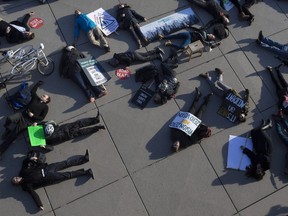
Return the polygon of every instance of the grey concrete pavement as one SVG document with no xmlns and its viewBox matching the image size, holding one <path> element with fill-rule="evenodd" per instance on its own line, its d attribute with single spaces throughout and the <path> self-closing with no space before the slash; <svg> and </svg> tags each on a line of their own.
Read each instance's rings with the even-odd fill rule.
<svg viewBox="0 0 288 216">
<path fill-rule="evenodd" d="M 279 62 L 273 55 L 255 44 L 259 30 L 263 30 L 264 35 L 283 43 L 287 43 L 288 24 L 287 19 L 288 1 L 265 0 L 251 7 L 255 20 L 250 27 L 247 22 L 239 22 L 236 8 L 231 8 L 230 36 L 211 52 L 206 52 L 200 57 L 189 60 L 182 54 L 180 58 L 181 63 L 176 70 L 181 86 L 176 97 L 163 106 L 158 106 L 151 100 L 145 109 L 141 110 L 131 103 L 131 99 L 142 83 L 135 83 L 135 70 L 148 63 L 131 65 L 132 77 L 121 81 L 115 74 L 115 69 L 108 65 L 107 61 L 116 53 L 138 49 L 137 45 L 130 34 L 121 30 L 107 37 L 112 52 L 107 53 L 102 49 L 94 47 L 90 44 L 85 34 L 81 33 L 77 48 L 86 54 L 94 56 L 112 78 L 105 84 L 108 91 L 107 95 L 90 104 L 81 91 L 71 80 L 60 78 L 58 70 L 62 48 L 73 43 L 74 10 L 79 9 L 84 12 L 90 12 L 101 7 L 115 16 L 115 6 L 121 1 L 115 0 L 48 0 L 44 5 L 35 0 L 0 1 L 0 17 L 8 21 L 20 18 L 27 12 L 35 11 L 34 17 L 41 17 L 44 21 L 43 28 L 32 29 L 36 36 L 32 41 L 19 45 L 6 44 L 5 38 L 0 38 L 0 49 L 15 48 L 29 44 L 36 46 L 44 42 L 45 52 L 55 61 L 55 71 L 51 76 L 43 77 L 35 71 L 25 77 L 14 79 L 8 84 L 6 89 L 0 91 L 0 124 L 3 125 L 6 116 L 13 113 L 6 103 L 4 96 L 15 89 L 23 81 L 27 81 L 31 84 L 43 79 L 44 83 L 39 89 L 39 95 L 46 93 L 52 96 L 49 112 L 46 119 L 52 119 L 59 123 L 71 122 L 81 118 L 95 116 L 99 108 L 101 116 L 101 123 L 107 128 L 92 135 L 69 141 L 55 147 L 54 151 L 47 154 L 47 162 L 61 161 L 74 155 L 82 155 L 86 149 L 90 149 L 90 162 L 80 166 L 93 169 L 96 179 L 79 178 L 36 190 L 46 208 L 40 212 L 29 194 L 10 184 L 11 178 L 18 174 L 23 159 L 28 149 L 28 144 L 24 134 L 19 137 L 4 154 L 0 164 L 0 215 L 11 216 L 39 215 L 52 216 L 96 216 L 222 216 L 281 216 L 288 215 L 287 191 L 288 176 L 283 175 L 286 148 L 277 135 L 274 127 L 268 132 L 273 141 L 273 147 L 271 171 L 266 172 L 264 179 L 258 182 L 245 176 L 244 172 L 226 169 L 229 135 L 246 136 L 251 129 L 257 127 L 262 119 L 266 119 L 277 112 L 277 98 L 275 88 L 266 69 L 267 65 L 276 66 Z M 190 105 L 195 87 L 199 87 L 203 96 L 211 92 L 208 83 L 197 75 L 209 71 L 215 79 L 214 68 L 220 67 L 224 72 L 224 82 L 239 92 L 250 89 L 250 108 L 247 122 L 234 125 L 216 113 L 222 100 L 215 94 L 203 115 L 203 121 L 212 128 L 212 136 L 176 154 L 171 153 L 171 141 L 169 137 L 169 124 L 179 110 L 186 110 Z M 148 19 L 148 23 L 171 14 L 178 10 L 191 6 L 186 0 L 127 0 L 133 8 Z M 202 25 L 212 17 L 198 7 L 192 6 Z M 145 52 L 159 46 L 168 52 L 163 41 L 156 41 L 139 50 Z M 1 65 L 1 77 L 7 76 L 10 65 Z M 284 68 L 283 75 L 288 81 L 288 77 Z"/>
</svg>

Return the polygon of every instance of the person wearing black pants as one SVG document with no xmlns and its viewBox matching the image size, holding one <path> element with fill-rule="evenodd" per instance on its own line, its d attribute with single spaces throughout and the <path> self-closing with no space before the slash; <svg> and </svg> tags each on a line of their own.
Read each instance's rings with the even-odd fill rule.
<svg viewBox="0 0 288 216">
<path fill-rule="evenodd" d="M 138 52 L 134 51 L 130 52 L 130 51 L 123 53 L 114 53 L 113 58 L 108 62 L 111 66 L 116 67 L 120 64 L 126 66 L 124 67 L 129 67 L 132 63 L 137 62 L 146 62 L 158 59 L 162 61 L 163 61 L 163 58 L 164 52 L 161 48 L 157 47 L 156 49 L 143 53 Z"/>
<path fill-rule="evenodd" d="M 207 137 L 211 136 L 211 129 L 201 122 L 200 124 L 191 136 L 188 135 L 184 132 L 180 130 L 175 128 L 171 128 L 171 132 L 170 136 L 173 143 L 172 148 L 173 151 L 178 152 L 180 148 L 185 148 L 200 141 L 205 137 Z M 196 107 L 197 103 L 201 97 L 201 93 L 197 87 L 195 88 L 196 92 L 196 95 L 188 111 L 190 113 L 194 115 L 198 118 L 201 119 L 204 112 L 208 104 L 213 93 L 208 94 L 198 109 L 197 111 Z"/>
<path fill-rule="evenodd" d="M 32 197 L 37 205 L 42 211 L 44 208 L 40 198 L 36 192 L 34 191 L 35 189 L 49 185 L 60 183 L 60 182 L 74 178 L 85 175 L 94 178 L 92 169 L 85 170 L 81 169 L 74 171 L 68 171 L 58 172 L 67 168 L 80 165 L 89 162 L 89 153 L 87 149 L 84 156 L 68 159 L 67 160 L 50 164 L 44 163 L 40 163 L 34 166 L 29 166 L 31 158 L 26 158 L 23 162 L 21 170 L 18 176 L 12 178 L 12 184 L 17 185 L 21 185 L 23 190 L 28 192 Z M 32 159 L 37 161 L 37 157 Z"/>
<path fill-rule="evenodd" d="M 258 180 L 261 180 L 265 174 L 265 171 L 270 169 L 271 158 L 272 148 L 271 143 L 272 143 L 270 138 L 268 134 L 267 134 L 265 130 L 272 127 L 272 123 L 270 119 L 266 124 L 264 120 L 260 127 L 256 128 L 251 131 L 251 135 L 253 146 L 253 151 L 252 151 L 248 149 L 243 146 L 239 147 L 243 150 L 243 153 L 247 155 L 250 159 L 252 164 L 248 167 L 246 167 L 246 175 L 250 177 L 253 177 Z"/>
<path fill-rule="evenodd" d="M 288 113 L 288 92 L 287 90 L 288 84 L 284 78 L 280 71 L 280 66 L 282 65 L 279 65 L 279 66 L 275 68 L 278 79 L 276 77 L 274 73 L 273 74 L 273 69 L 271 66 L 267 66 L 267 69 L 270 73 L 271 78 L 274 83 L 276 88 L 276 92 L 279 100 L 278 104 L 278 108 L 283 111 L 283 113 L 287 115 Z"/>
</svg>

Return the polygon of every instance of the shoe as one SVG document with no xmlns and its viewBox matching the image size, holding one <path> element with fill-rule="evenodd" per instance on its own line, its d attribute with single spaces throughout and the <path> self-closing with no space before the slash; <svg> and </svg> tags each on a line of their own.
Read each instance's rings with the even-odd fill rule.
<svg viewBox="0 0 288 216">
<path fill-rule="evenodd" d="M 169 40 L 167 41 L 166 41 L 164 45 L 167 46 L 169 46 L 173 43 Z"/>
<path fill-rule="evenodd" d="M 97 98 L 100 98 L 106 95 L 107 95 L 108 92 L 105 90 L 103 91 L 101 91 L 101 92 L 98 96 Z"/>
<path fill-rule="evenodd" d="M 30 14 L 28 15 L 32 15 L 31 16 L 35 14 L 34 11 L 32 11 L 28 13 Z"/>
<path fill-rule="evenodd" d="M 160 39 L 161 41 L 164 37 L 164 35 L 160 34 L 158 34 L 159 41 Z"/>
<path fill-rule="evenodd" d="M 248 96 L 250 92 L 249 89 L 245 89 L 246 96 L 247 94 Z"/>
<path fill-rule="evenodd" d="M 221 69 L 217 68 L 215 68 L 215 70 L 219 75 L 223 74 L 223 71 Z"/>
<path fill-rule="evenodd" d="M 269 72 L 272 72 L 273 68 L 270 66 L 268 66 L 266 67 Z"/>
<path fill-rule="evenodd" d="M 262 31 L 263 30 L 260 30 L 258 35 L 258 39 L 261 41 L 262 41 L 264 37 Z"/>
<path fill-rule="evenodd" d="M 199 74 L 199 77 L 204 77 L 202 78 L 208 79 L 208 73 L 206 72 L 207 73 L 203 73 Z"/>
<path fill-rule="evenodd" d="M 198 87 L 195 87 L 196 94 L 195 99 L 195 101 L 198 101 L 200 98 L 202 94 L 199 89 Z"/>
<path fill-rule="evenodd" d="M 106 53 L 110 52 L 110 48 L 111 47 L 107 46 L 103 49 L 105 49 Z"/>
<path fill-rule="evenodd" d="M 86 162 L 90 161 L 89 150 L 87 149 L 84 156 Z"/>
<path fill-rule="evenodd" d="M 243 12 L 239 13 L 239 20 L 247 21 L 249 17 L 249 15 L 247 15 Z"/>
<path fill-rule="evenodd" d="M 261 45 L 261 41 L 258 39 L 256 39 L 256 44 Z"/>
<path fill-rule="evenodd" d="M 90 174 L 90 176 L 94 181 L 95 179 L 94 174 L 91 168 L 87 170 L 86 171 L 86 172 L 89 176 Z"/>
<path fill-rule="evenodd" d="M 164 51 L 159 47 L 157 47 L 156 50 L 157 52 L 163 55 L 164 55 Z"/>
</svg>

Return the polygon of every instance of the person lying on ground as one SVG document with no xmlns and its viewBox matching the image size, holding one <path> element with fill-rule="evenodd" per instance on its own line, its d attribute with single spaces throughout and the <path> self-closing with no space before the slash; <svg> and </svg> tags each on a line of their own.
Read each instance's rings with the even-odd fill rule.
<svg viewBox="0 0 288 216">
<path fill-rule="evenodd" d="M 107 94 L 107 90 L 104 89 L 99 86 L 95 86 L 91 85 L 91 84 L 83 70 L 77 60 L 79 59 L 86 58 L 86 56 L 81 52 L 73 46 L 67 46 L 63 48 L 59 71 L 61 76 L 62 77 L 71 79 L 76 85 L 78 85 L 88 99 L 91 103 L 95 102 L 96 98 L 99 98 L 104 96 Z"/>
<path fill-rule="evenodd" d="M 199 76 L 205 78 L 207 81 L 212 91 L 216 94 L 220 96 L 224 99 L 231 94 L 241 98 L 241 96 L 233 89 L 229 86 L 223 83 L 223 72 L 221 69 L 217 68 L 215 68 L 215 70 L 218 74 L 218 78 L 216 82 L 213 82 L 211 77 L 208 72 L 200 74 Z M 245 89 L 245 95 L 243 101 L 245 104 L 241 109 L 241 111 L 237 117 L 237 119 L 241 122 L 247 121 L 246 120 L 246 116 L 248 115 L 249 103 L 249 90 L 247 89 Z"/>
<path fill-rule="evenodd" d="M 288 45 L 286 44 L 281 44 L 266 37 L 264 37 L 262 31 L 260 31 L 258 35 L 258 38 L 256 39 L 256 43 L 262 47 L 272 52 L 282 58 L 287 59 L 288 59 Z"/>
<path fill-rule="evenodd" d="M 16 20 L 9 23 L 4 20 L 0 18 L 0 37 L 6 37 L 7 42 L 10 43 L 22 43 L 31 40 L 35 37 L 35 34 L 30 31 L 30 27 L 28 26 L 28 22 L 32 14 L 33 16 L 34 12 L 30 12 L 30 13 L 25 14 L 24 18 L 20 21 Z"/>
<path fill-rule="evenodd" d="M 83 169 L 79 169 L 75 171 L 61 171 L 67 168 L 80 165 L 89 162 L 89 153 L 87 149 L 85 155 L 75 158 L 68 159 L 64 161 L 49 164 L 45 163 L 40 163 L 35 166 L 30 166 L 30 160 L 37 161 L 37 158 L 27 158 L 23 161 L 21 170 L 18 176 L 12 178 L 12 185 L 21 185 L 23 190 L 29 193 L 32 197 L 36 204 L 40 209 L 40 210 L 44 210 L 44 207 L 39 196 L 35 191 L 35 189 L 49 185 L 55 184 L 74 178 L 81 176 L 86 176 L 94 178 L 92 169 L 85 170 Z"/>
<path fill-rule="evenodd" d="M 142 16 L 134 10 L 132 10 L 130 6 L 128 4 L 124 4 L 122 3 L 118 5 L 117 14 L 117 21 L 119 22 L 119 26 L 121 29 L 128 30 L 132 33 L 133 37 L 136 41 L 140 49 L 142 46 L 142 44 L 145 45 L 149 42 L 148 41 L 141 31 L 140 28 L 139 22 L 146 22 L 147 20 L 146 18 Z"/>
<path fill-rule="evenodd" d="M 75 10 L 74 32 L 74 47 L 78 39 L 80 33 L 80 29 L 84 31 L 87 35 L 90 42 L 95 46 L 104 48 L 106 52 L 110 52 L 110 48 L 108 43 L 105 38 L 102 32 L 98 26 L 86 15 L 88 14 L 84 14 L 79 10 Z"/>
<path fill-rule="evenodd" d="M 146 62 L 154 60 L 158 60 L 156 59 L 163 61 L 163 59 L 164 51 L 160 48 L 158 47 L 153 50 L 143 53 L 138 52 L 134 51 L 128 51 L 124 53 L 114 53 L 113 57 L 112 59 L 108 61 L 108 64 L 114 67 L 116 67 L 119 65 L 125 65 L 123 66 L 128 67 L 133 63 L 142 62 Z"/>
<path fill-rule="evenodd" d="M 31 90 L 31 97 L 32 97 L 31 101 L 27 106 L 22 112 L 17 112 L 7 117 L 4 124 L 5 131 L 2 136 L 2 140 L 4 140 L 0 146 L 0 157 L 8 148 L 12 142 L 16 139 L 19 134 L 25 130 L 28 126 L 35 125 L 39 122 L 43 121 L 47 114 L 49 109 L 48 104 L 51 100 L 50 96 L 45 94 L 40 97 L 36 94 L 38 87 L 43 84 L 43 81 L 38 81 Z"/>
<path fill-rule="evenodd" d="M 192 145 L 200 142 L 204 138 L 210 137 L 211 135 L 211 129 L 203 123 L 201 122 L 199 126 L 195 129 L 194 133 L 190 136 L 186 134 L 186 133 L 179 129 L 173 128 L 171 128 L 171 131 L 170 136 L 173 143 L 172 148 L 173 151 L 178 152 L 179 150 L 180 149 L 185 148 Z M 196 94 L 190 108 L 189 108 L 188 112 L 195 116 L 199 119 L 201 120 L 203 114 L 208 104 L 213 93 L 211 93 L 206 96 L 205 97 L 204 101 L 196 111 L 196 107 L 197 103 L 201 97 L 201 93 L 197 87 L 194 89 L 196 90 Z"/>
<path fill-rule="evenodd" d="M 269 120 L 267 122 L 263 121 L 262 125 L 260 127 L 256 128 L 251 131 L 251 135 L 253 146 L 253 151 L 252 151 L 247 148 L 243 146 L 239 147 L 242 149 L 243 153 L 247 155 L 251 161 L 251 165 L 248 167 L 246 167 L 246 174 L 248 177 L 252 177 L 256 179 L 257 180 L 261 180 L 264 176 L 266 171 L 270 169 L 271 158 L 272 148 L 271 143 L 272 143 L 270 138 L 268 134 L 267 134 L 265 130 L 272 127 L 272 122 L 273 121 Z"/>
</svg>

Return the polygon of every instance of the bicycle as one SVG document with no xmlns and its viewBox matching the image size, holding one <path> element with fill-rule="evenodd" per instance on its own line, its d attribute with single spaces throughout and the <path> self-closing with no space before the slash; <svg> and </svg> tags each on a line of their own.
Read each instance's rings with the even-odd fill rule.
<svg viewBox="0 0 288 216">
<path fill-rule="evenodd" d="M 37 71 L 41 74 L 45 76 L 47 76 L 51 75 L 54 71 L 54 63 L 52 59 L 46 56 L 43 50 L 45 46 L 41 43 L 39 47 L 39 48 L 35 49 L 32 45 L 28 45 L 17 49 L 18 50 L 12 51 L 14 50 L 9 50 L 1 51 L 4 58 L 0 59 L 0 64 L 2 64 L 6 62 L 8 62 L 13 66 L 11 70 L 10 75 L 1 82 L 0 83 L 0 89 L 5 88 L 7 82 L 16 76 L 20 76 L 25 74 L 35 68 L 35 67 L 37 63 Z"/>
</svg>

